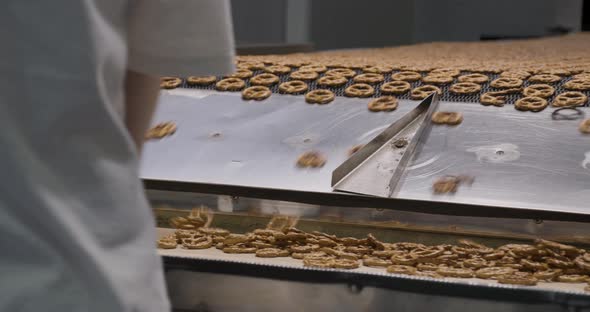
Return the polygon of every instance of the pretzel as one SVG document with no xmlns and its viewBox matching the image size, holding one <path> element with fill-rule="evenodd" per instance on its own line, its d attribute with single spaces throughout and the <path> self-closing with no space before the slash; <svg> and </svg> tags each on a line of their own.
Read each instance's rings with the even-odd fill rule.
<svg viewBox="0 0 590 312">
<path fill-rule="evenodd" d="M 253 100 L 260 101 L 270 97 L 271 93 L 270 89 L 268 87 L 264 86 L 252 86 L 247 88 L 242 91 L 242 98 L 245 100 Z"/>
<path fill-rule="evenodd" d="M 304 82 L 300 80 L 291 80 L 293 81 L 288 81 L 280 84 L 279 87 L 279 91 L 283 93 L 292 94 L 296 94 L 306 92 L 308 89 L 308 85 Z"/>
<path fill-rule="evenodd" d="M 460 76 L 456 79 L 460 82 L 467 82 L 481 84 L 486 83 L 489 79 L 487 75 L 475 73 L 473 74 L 469 74 L 461 76 Z"/>
<path fill-rule="evenodd" d="M 452 76 L 436 75 L 430 75 L 429 73 L 429 75 L 422 77 L 422 82 L 430 84 L 434 84 L 441 85 L 452 83 L 454 79 Z"/>
<path fill-rule="evenodd" d="M 470 94 L 477 93 L 481 91 L 481 86 L 475 83 L 471 82 L 461 82 L 454 84 L 450 87 L 449 91 L 452 93 L 459 94 Z"/>
<path fill-rule="evenodd" d="M 257 250 L 257 248 L 253 247 L 235 246 L 231 246 L 233 247 L 225 247 L 221 250 L 225 253 L 236 254 L 238 254 L 255 253 Z"/>
<path fill-rule="evenodd" d="M 176 88 L 182 84 L 182 79 L 175 77 L 161 77 L 160 80 L 160 88 L 168 89 L 172 89 Z"/>
<path fill-rule="evenodd" d="M 556 75 L 550 74 L 539 74 L 529 77 L 528 80 L 529 82 L 538 83 L 553 83 L 561 81 L 561 77 Z"/>
<path fill-rule="evenodd" d="M 506 97 L 504 92 L 499 91 L 492 91 L 484 93 L 480 97 L 480 102 L 481 104 L 486 106 L 491 105 L 500 107 L 504 105 L 506 101 Z"/>
<path fill-rule="evenodd" d="M 157 240 L 157 248 L 164 249 L 175 249 L 177 246 L 177 241 L 175 237 L 173 236 L 167 236 Z"/>
<path fill-rule="evenodd" d="M 188 76 L 186 80 L 188 85 L 208 85 L 213 83 L 217 80 L 215 76 L 204 76 L 200 77 L 194 76 Z"/>
<path fill-rule="evenodd" d="M 396 109 L 398 105 L 398 99 L 392 96 L 382 96 L 369 102 L 368 107 L 369 111 L 376 112 L 388 111 L 392 111 Z"/>
<path fill-rule="evenodd" d="M 208 228 L 202 227 L 198 229 L 198 232 L 208 235 L 222 236 L 223 237 L 227 236 L 231 233 L 229 231 L 224 229 L 218 228 Z"/>
<path fill-rule="evenodd" d="M 519 79 L 524 80 L 531 76 L 531 73 L 527 72 L 529 71 L 521 70 L 508 70 L 510 71 L 505 71 L 500 74 L 500 77 L 511 78 L 515 78 Z"/>
<path fill-rule="evenodd" d="M 506 267 L 489 267 L 487 268 L 482 268 L 476 271 L 475 272 L 475 276 L 479 278 L 486 279 L 494 279 L 503 276 L 509 275 L 514 273 L 514 269 Z"/>
<path fill-rule="evenodd" d="M 313 71 L 318 73 L 322 73 L 327 71 L 327 67 L 323 65 L 319 64 L 313 64 L 311 65 L 306 65 L 299 68 L 300 71 Z"/>
<path fill-rule="evenodd" d="M 262 70 L 266 67 L 265 66 L 263 62 L 253 61 L 249 61 L 251 62 L 237 62 L 239 63 L 235 66 L 238 68 L 240 68 L 252 70 Z"/>
<path fill-rule="evenodd" d="M 257 257 L 266 258 L 287 257 L 290 255 L 290 251 L 276 248 L 262 248 L 264 249 L 259 249 L 255 252 L 255 256 Z"/>
<path fill-rule="evenodd" d="M 411 98 L 414 100 L 420 100 L 424 99 L 430 95 L 430 94 L 435 92 L 441 96 L 442 92 L 438 87 L 431 85 L 423 85 L 413 89 L 411 92 Z"/>
<path fill-rule="evenodd" d="M 324 75 L 327 76 L 341 76 L 347 78 L 351 78 L 355 76 L 356 74 L 356 72 L 354 70 L 346 68 L 336 68 L 334 69 L 333 69 L 326 71 Z"/>
<path fill-rule="evenodd" d="M 376 66 L 367 66 L 362 69 L 364 73 L 376 73 L 383 74 L 391 72 L 393 69 L 393 67 L 389 66 L 382 65 L 378 65 Z"/>
<path fill-rule="evenodd" d="M 325 75 L 317 80 L 317 84 L 321 86 L 328 86 L 332 87 L 341 86 L 347 83 L 348 79 L 347 78 L 343 76 L 333 75 Z"/>
<path fill-rule="evenodd" d="M 456 69 L 448 68 L 438 68 L 440 69 L 435 69 L 429 72 L 429 75 L 442 76 L 447 76 L 456 77 L 460 75 L 460 71 Z"/>
<path fill-rule="evenodd" d="M 457 125 L 461 123 L 463 121 L 463 117 L 461 113 L 455 112 L 446 112 L 438 111 L 440 112 L 435 112 L 432 116 L 431 121 L 435 124 Z"/>
<path fill-rule="evenodd" d="M 525 269 L 527 269 L 533 271 L 539 271 L 546 270 L 548 269 L 548 265 L 545 263 L 538 262 L 526 259 L 521 259 L 521 263 Z"/>
<path fill-rule="evenodd" d="M 291 72 L 291 68 L 287 66 L 281 65 L 273 65 L 265 68 L 264 69 L 265 72 L 275 74 L 287 74 Z"/>
<path fill-rule="evenodd" d="M 324 258 L 326 259 L 312 259 L 304 258 L 303 261 L 303 265 L 307 267 L 327 268 L 331 268 L 334 260 L 332 259 Z"/>
<path fill-rule="evenodd" d="M 533 84 L 528 87 L 524 88 L 523 93 L 524 96 L 529 97 L 536 97 L 547 98 L 552 96 L 555 92 L 555 88 L 547 84 Z"/>
<path fill-rule="evenodd" d="M 389 273 L 398 274 L 412 275 L 416 274 L 416 268 L 411 266 L 405 265 L 399 265 L 395 264 L 387 267 L 386 271 Z"/>
<path fill-rule="evenodd" d="M 329 90 L 323 89 L 317 89 L 312 91 L 311 91 L 306 94 L 305 97 L 306 102 L 312 104 L 326 104 L 331 102 L 334 100 L 335 96 L 333 92 Z"/>
<path fill-rule="evenodd" d="M 590 119 L 586 119 L 581 122 L 579 126 L 579 131 L 584 134 L 590 134 Z"/>
<path fill-rule="evenodd" d="M 372 250 L 368 247 L 362 246 L 347 246 L 345 249 L 346 252 L 349 252 L 359 254 L 367 254 L 371 253 Z"/>
<path fill-rule="evenodd" d="M 226 78 L 221 80 L 216 83 L 216 89 L 220 91 L 237 91 L 241 90 L 245 87 L 245 83 L 242 79 L 238 78 Z"/>
<path fill-rule="evenodd" d="M 459 268 L 449 268 L 441 267 L 435 272 L 438 274 L 442 276 L 449 277 L 453 277 L 468 278 L 473 277 L 474 274 L 473 270 L 469 269 Z"/>
<path fill-rule="evenodd" d="M 311 151 L 310 152 L 306 152 L 299 156 L 297 160 L 297 166 L 303 168 L 307 167 L 316 168 L 323 167 L 326 162 L 326 161 L 325 157 L 320 154 L 319 152 Z"/>
<path fill-rule="evenodd" d="M 258 250 L 263 249 L 269 248 L 273 248 L 276 246 L 274 245 L 266 242 L 258 241 L 253 241 L 248 243 L 249 245 L 258 249 Z M 214 241 L 215 243 L 215 240 Z"/>
<path fill-rule="evenodd" d="M 558 282 L 571 283 L 583 283 L 588 281 L 588 276 L 584 275 L 574 274 L 568 274 L 564 275 L 559 275 L 555 278 Z"/>
<path fill-rule="evenodd" d="M 516 101 L 515 105 L 515 109 L 522 111 L 527 111 L 538 112 L 544 110 L 548 105 L 548 101 L 540 97 L 528 96 L 527 96 Z"/>
<path fill-rule="evenodd" d="M 505 77 L 501 77 L 492 81 L 490 84 L 491 87 L 498 88 L 518 88 L 522 86 L 523 82 L 523 80 L 516 78 Z"/>
<path fill-rule="evenodd" d="M 549 269 L 545 270 L 536 272 L 533 273 L 533 277 L 537 278 L 539 280 L 543 280 L 550 281 L 554 279 L 558 276 L 562 274 L 562 270 L 560 269 Z"/>
<path fill-rule="evenodd" d="M 249 78 L 253 76 L 253 72 L 251 70 L 243 68 L 238 68 L 237 71 L 228 76 L 228 77 L 235 78 L 245 79 Z"/>
<path fill-rule="evenodd" d="M 558 251 L 562 251 L 566 253 L 567 254 L 576 256 L 580 254 L 580 252 L 578 248 L 574 246 L 559 243 L 543 239 L 536 239 L 534 243 L 538 245 L 537 246 L 546 248 Z"/>
<path fill-rule="evenodd" d="M 590 79 L 590 72 L 582 72 L 582 73 L 572 76 L 572 80 L 583 79 L 581 80 L 586 80 Z"/>
<path fill-rule="evenodd" d="M 576 91 L 570 91 L 559 94 L 555 97 L 552 103 L 552 107 L 559 107 L 578 106 L 582 106 L 586 103 L 588 99 L 586 95 L 580 92 Z"/>
<path fill-rule="evenodd" d="M 402 94 L 406 93 L 411 90 L 411 84 L 405 81 L 391 81 L 385 83 L 381 85 L 380 90 L 382 94 Z"/>
<path fill-rule="evenodd" d="M 186 238 L 182 239 L 182 244 L 184 248 L 189 249 L 207 249 L 211 247 L 212 247 L 213 243 L 211 237 L 202 237 L 200 238 Z"/>
<path fill-rule="evenodd" d="M 402 81 L 406 81 L 411 82 L 420 80 L 421 78 L 422 77 L 420 73 L 413 71 L 402 71 L 391 75 L 391 79 L 393 80 Z"/>
<path fill-rule="evenodd" d="M 362 83 L 358 83 L 350 86 L 345 89 L 345 95 L 349 97 L 362 97 L 360 98 L 368 97 L 372 96 L 375 92 L 374 88 L 368 84 Z"/>
<path fill-rule="evenodd" d="M 279 77 L 273 74 L 269 73 L 265 73 L 252 77 L 250 80 L 250 84 L 255 85 L 257 85 L 270 86 L 279 82 Z"/>
<path fill-rule="evenodd" d="M 226 245 L 234 245 L 248 242 L 252 239 L 249 236 L 240 234 L 229 234 L 225 239 L 223 243 Z"/>
<path fill-rule="evenodd" d="M 303 71 L 299 70 L 291 73 L 289 77 L 293 79 L 302 80 L 313 80 L 317 79 L 319 75 L 317 72 L 311 71 Z"/>
<path fill-rule="evenodd" d="M 382 74 L 376 73 L 366 73 L 355 76 L 352 80 L 356 83 L 377 84 L 380 83 L 384 81 L 384 77 Z"/>
<path fill-rule="evenodd" d="M 176 124 L 173 122 L 167 121 L 169 122 L 164 122 L 156 124 L 156 125 L 148 130 L 145 137 L 147 139 L 160 139 L 171 135 L 175 133 L 177 128 Z"/>
<path fill-rule="evenodd" d="M 332 262 L 331 266 L 332 268 L 345 269 L 355 269 L 359 267 L 359 264 L 358 260 L 346 259 L 334 259 Z"/>
<path fill-rule="evenodd" d="M 526 286 L 532 286 L 536 285 L 538 281 L 535 277 L 531 276 L 508 275 L 507 275 L 505 275 L 498 278 L 497 279 L 498 283 L 505 284 L 519 285 Z"/>
<path fill-rule="evenodd" d="M 363 260 L 363 265 L 370 267 L 387 267 L 391 265 L 392 265 L 391 261 L 382 259 L 377 257 L 368 257 L 364 259 Z"/>
<path fill-rule="evenodd" d="M 565 83 L 564 83 L 563 87 L 568 90 L 585 91 L 590 90 L 590 79 L 573 79 L 569 81 Z"/>
</svg>

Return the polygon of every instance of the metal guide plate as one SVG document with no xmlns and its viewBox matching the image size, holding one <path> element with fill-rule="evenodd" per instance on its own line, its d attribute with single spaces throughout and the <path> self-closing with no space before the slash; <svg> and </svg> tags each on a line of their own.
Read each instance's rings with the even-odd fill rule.
<svg viewBox="0 0 590 312">
<path fill-rule="evenodd" d="M 238 93 L 219 93 L 212 91 L 189 89 L 179 89 L 163 92 L 154 122 L 171 120 L 177 123 L 179 131 L 171 137 L 146 143 L 140 176 L 145 179 L 182 181 L 316 192 L 331 192 L 330 182 L 331 172 L 347 158 L 348 149 L 355 145 L 366 143 L 400 117 L 415 107 L 416 101 L 401 100 L 397 110 L 389 113 L 370 113 L 366 107 L 368 99 L 354 99 L 339 97 L 333 103 L 326 105 L 310 105 L 305 103 L 303 97 L 273 94 L 270 99 L 260 102 L 244 102 Z M 518 112 L 510 105 L 503 107 L 486 107 L 473 103 L 440 102 L 438 110 L 459 111 L 464 115 L 464 122 L 456 127 L 436 126 L 432 128 L 424 145 L 402 179 L 397 197 L 402 198 L 527 208 L 565 212 L 588 213 L 590 198 L 590 137 L 580 134 L 577 129 L 580 120 L 553 120 L 551 107 L 540 113 Z M 444 175 L 467 175 L 475 178 L 473 185 L 463 186 L 453 195 L 433 195 L 431 188 L 434 179 Z M 329 159 L 322 169 L 299 169 L 294 164 L 299 154 L 309 150 L 319 150 Z M 579 108 L 589 118 L 590 108 Z"/>
</svg>

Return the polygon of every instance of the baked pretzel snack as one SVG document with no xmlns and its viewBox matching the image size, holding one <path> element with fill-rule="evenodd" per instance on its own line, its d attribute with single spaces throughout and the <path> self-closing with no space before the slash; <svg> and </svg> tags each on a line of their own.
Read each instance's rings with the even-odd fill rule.
<svg viewBox="0 0 590 312">
<path fill-rule="evenodd" d="M 316 72 L 312 71 L 303 71 L 299 70 L 291 73 L 289 77 L 292 79 L 301 80 L 314 80 L 318 78 L 319 76 L 320 75 Z"/>
<path fill-rule="evenodd" d="M 375 91 L 373 87 L 368 84 L 361 83 L 357 83 L 350 86 L 345 89 L 345 95 L 349 97 L 363 97 L 361 98 L 368 97 L 374 95 Z"/>
<path fill-rule="evenodd" d="M 308 86 L 304 81 L 298 80 L 293 80 L 291 81 L 285 82 L 280 84 L 279 87 L 279 91 L 283 93 L 292 94 L 296 94 L 305 92 L 308 90 Z"/>
<path fill-rule="evenodd" d="M 381 85 L 380 90 L 382 94 L 402 94 L 406 93 L 411 90 L 411 84 L 405 81 L 391 81 L 385 83 Z"/>
<path fill-rule="evenodd" d="M 452 93 L 457 94 L 471 94 L 478 93 L 481 91 L 481 87 L 479 84 L 471 82 L 461 82 L 454 84 L 450 87 L 449 91 Z"/>
<path fill-rule="evenodd" d="M 460 70 L 451 68 L 438 68 L 440 69 L 435 69 L 430 71 L 428 75 L 439 76 L 447 76 L 456 77 L 460 75 Z"/>
<path fill-rule="evenodd" d="M 500 107 L 504 105 L 506 101 L 506 93 L 505 93 L 501 91 L 492 91 L 484 93 L 480 97 L 480 103 L 485 106 L 487 106 L 491 105 Z"/>
<path fill-rule="evenodd" d="M 460 76 L 456 79 L 460 82 L 467 82 L 481 84 L 485 83 L 490 79 L 487 75 L 476 73 L 472 74 L 469 74 L 461 76 Z"/>
<path fill-rule="evenodd" d="M 528 79 L 529 82 L 538 83 L 554 83 L 559 82 L 562 78 L 559 76 L 551 74 L 535 74 L 537 75 L 530 76 Z"/>
<path fill-rule="evenodd" d="M 430 74 L 423 77 L 422 78 L 423 83 L 432 84 L 442 85 L 452 83 L 454 79 L 452 76 L 446 76 L 438 74 L 439 75 L 436 75 Z"/>
<path fill-rule="evenodd" d="M 356 72 L 354 70 L 346 68 L 336 68 L 326 71 L 324 75 L 327 76 L 341 76 L 347 78 L 351 78 L 355 76 L 356 74 Z"/>
<path fill-rule="evenodd" d="M 392 111 L 396 109 L 398 105 L 398 99 L 393 96 L 382 96 L 369 102 L 368 107 L 369 111 L 376 112 L 388 111 Z"/>
<path fill-rule="evenodd" d="M 307 93 L 305 96 L 306 102 L 312 104 L 326 104 L 332 102 L 335 98 L 335 96 L 333 92 L 329 90 L 323 89 L 317 89 Z"/>
<path fill-rule="evenodd" d="M 289 66 L 281 65 L 270 65 L 272 66 L 265 67 L 264 70 L 265 72 L 275 74 L 287 74 L 291 72 L 291 68 Z"/>
<path fill-rule="evenodd" d="M 581 122 L 579 126 L 579 131 L 582 133 L 586 134 L 590 134 L 590 119 L 586 119 Z"/>
<path fill-rule="evenodd" d="M 523 80 L 516 78 L 502 77 L 492 81 L 490 84 L 491 87 L 498 88 L 518 88 L 522 86 L 523 82 Z"/>
<path fill-rule="evenodd" d="M 423 85 L 413 89 L 411 92 L 411 98 L 414 100 L 420 100 L 424 99 L 430 95 L 431 93 L 436 92 L 439 96 L 440 94 L 441 96 L 442 92 L 438 87 L 431 85 Z"/>
<path fill-rule="evenodd" d="M 228 77 L 235 78 L 245 79 L 249 78 L 253 76 L 253 72 L 251 70 L 243 68 L 238 68 L 235 72 L 228 76 Z"/>
<path fill-rule="evenodd" d="M 394 80 L 405 81 L 412 82 L 420 80 L 421 78 L 422 77 L 420 73 L 413 71 L 403 71 L 396 73 L 392 74 L 391 79 Z"/>
<path fill-rule="evenodd" d="M 255 253 L 256 257 L 269 258 L 283 257 L 287 257 L 291 254 L 288 250 L 276 248 L 265 248 L 261 249 L 258 249 Z"/>
<path fill-rule="evenodd" d="M 347 77 L 335 75 L 324 75 L 324 76 L 320 78 L 317 80 L 317 84 L 321 86 L 328 86 L 333 87 L 345 85 L 348 81 Z"/>
<path fill-rule="evenodd" d="M 552 107 L 560 107 L 577 106 L 581 106 L 586 103 L 588 99 L 586 95 L 580 92 L 576 91 L 570 91 L 559 94 L 555 97 L 552 103 Z"/>
<path fill-rule="evenodd" d="M 583 72 L 572 76 L 572 80 L 581 79 L 585 80 L 589 80 L 590 78 L 590 72 Z"/>
<path fill-rule="evenodd" d="M 457 112 L 448 112 L 438 111 L 433 114 L 431 120 L 434 124 L 441 124 L 448 125 L 452 126 L 460 124 L 463 120 L 463 117 L 461 113 Z"/>
<path fill-rule="evenodd" d="M 299 68 L 300 71 L 313 71 L 318 73 L 322 73 L 327 71 L 327 67 L 321 64 L 309 64 L 311 65 L 306 65 Z"/>
<path fill-rule="evenodd" d="M 250 84 L 255 85 L 257 85 L 270 86 L 279 82 L 279 77 L 273 74 L 269 73 L 265 73 L 254 76 L 250 80 Z"/>
<path fill-rule="evenodd" d="M 356 83 L 377 84 L 380 83 L 384 81 L 384 77 L 382 74 L 376 73 L 366 73 L 355 76 L 352 80 Z"/>
<path fill-rule="evenodd" d="M 390 66 L 380 65 L 377 65 L 373 66 L 367 66 L 362 69 L 363 72 L 366 73 L 377 73 L 381 74 L 390 73 L 393 69 L 394 68 Z"/>
<path fill-rule="evenodd" d="M 271 91 L 268 87 L 264 86 L 252 86 L 247 88 L 242 91 L 242 98 L 245 100 L 253 100 L 260 101 L 265 99 L 271 96 Z"/>
<path fill-rule="evenodd" d="M 208 85 L 213 83 L 217 80 L 215 76 L 200 76 L 202 77 L 194 76 L 188 76 L 186 80 L 188 85 Z"/>
<path fill-rule="evenodd" d="M 505 71 L 500 74 L 500 77 L 509 78 L 515 78 L 519 79 L 524 80 L 531 76 L 531 73 L 527 71 L 521 70 L 508 70 L 510 71 Z"/>
<path fill-rule="evenodd" d="M 542 69 L 537 71 L 536 74 L 548 74 L 560 76 L 568 76 L 572 74 L 572 71 L 567 69 L 561 68 L 554 68 L 552 69 Z"/>
<path fill-rule="evenodd" d="M 216 83 L 216 89 L 220 91 L 237 91 L 241 90 L 245 87 L 245 83 L 242 79 L 238 78 L 226 78 L 221 80 Z"/>
<path fill-rule="evenodd" d="M 529 97 L 535 97 L 548 98 L 552 96 L 555 92 L 555 88 L 547 84 L 533 84 L 528 87 L 524 88 L 523 93 L 524 96 Z"/>
<path fill-rule="evenodd" d="M 538 280 L 533 276 L 529 274 L 527 275 L 505 275 L 497 278 L 498 283 L 505 284 L 521 285 L 526 286 L 533 286 L 537 284 Z"/>
<path fill-rule="evenodd" d="M 175 77 L 161 77 L 160 80 L 160 88 L 168 89 L 172 89 L 176 88 L 182 84 L 182 79 Z"/>
<path fill-rule="evenodd" d="M 573 79 L 565 83 L 564 83 L 563 87 L 568 90 L 583 91 L 585 91 L 590 90 L 590 79 L 583 79 L 577 78 L 579 79 Z"/>
<path fill-rule="evenodd" d="M 323 167 L 326 162 L 326 161 L 325 157 L 318 152 L 314 151 L 309 151 L 311 152 L 306 152 L 299 156 L 296 163 L 298 167 L 304 168 L 308 167 L 315 168 Z"/>
<path fill-rule="evenodd" d="M 539 112 L 545 109 L 548 105 L 548 103 L 546 99 L 539 97 L 532 96 L 528 96 L 520 99 L 516 101 L 515 105 L 515 109 L 522 111 L 526 111 Z"/>
<path fill-rule="evenodd" d="M 173 134 L 176 132 L 177 128 L 176 124 L 174 122 L 168 121 L 169 122 L 164 122 L 156 124 L 156 125 L 148 130 L 145 137 L 147 139 L 160 139 Z"/>
<path fill-rule="evenodd" d="M 242 62 L 237 62 L 239 63 L 235 66 L 240 69 L 241 68 L 251 70 L 262 70 L 266 67 L 263 62 L 255 61 L 246 61 Z"/>
</svg>

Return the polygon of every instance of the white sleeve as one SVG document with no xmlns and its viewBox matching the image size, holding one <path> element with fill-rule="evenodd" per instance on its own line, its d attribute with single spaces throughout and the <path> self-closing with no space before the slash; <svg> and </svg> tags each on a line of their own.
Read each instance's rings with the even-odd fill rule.
<svg viewBox="0 0 590 312">
<path fill-rule="evenodd" d="M 192 75 L 222 75 L 233 71 L 234 43 L 229 0 L 131 0 L 130 6 L 127 32 L 128 52 L 128 68 L 138 72 L 161 76 L 169 75 L 173 76 Z"/>
</svg>

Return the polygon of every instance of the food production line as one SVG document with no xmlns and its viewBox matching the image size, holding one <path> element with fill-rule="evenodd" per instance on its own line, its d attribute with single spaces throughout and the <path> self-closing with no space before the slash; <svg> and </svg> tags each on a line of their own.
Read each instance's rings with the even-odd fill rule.
<svg viewBox="0 0 590 312">
<path fill-rule="evenodd" d="M 358 244 L 383 251 L 395 250 L 395 244 L 410 243 L 441 247 L 441 255 L 457 247 L 466 248 L 473 242 L 508 253 L 517 251 L 502 248 L 508 244 L 525 244 L 538 247 L 513 268 L 531 276 L 536 270 L 527 270 L 526 263 L 550 257 L 538 250 L 562 250 L 561 257 L 570 257 L 566 247 L 540 242 L 539 238 L 577 247 L 581 258 L 590 242 L 590 136 L 577 130 L 581 122 L 590 117 L 588 103 L 579 106 L 549 107 L 537 112 L 515 110 L 516 96 L 509 93 L 506 105 L 479 105 L 479 95 L 459 95 L 448 92 L 451 84 L 440 86 L 442 93 L 415 100 L 408 94 L 398 95 L 394 111 L 368 112 L 367 103 L 381 93 L 368 98 L 346 97 L 341 92 L 355 82 L 333 89 L 336 98 L 326 105 L 308 104 L 303 94 L 283 94 L 277 85 L 290 80 L 288 72 L 271 88 L 272 95 L 262 101 L 244 101 L 241 92 L 222 92 L 211 86 L 190 86 L 184 78 L 180 86 L 162 91 L 154 122 L 175 122 L 175 133 L 146 143 L 140 172 L 156 217 L 160 239 L 173 234 L 188 220 L 204 220 L 200 226 L 229 230 L 230 235 L 271 231 L 305 235 L 310 241 L 324 236 L 337 243 L 320 248 L 342 248 L 333 258 L 348 251 L 345 238 L 356 239 Z M 373 311 L 399 306 L 413 309 L 446 311 L 478 308 L 483 311 L 583 311 L 590 308 L 587 280 L 535 279 L 534 285 L 501 282 L 472 275 L 467 276 L 429 274 L 409 273 L 362 264 L 371 254 L 358 251 L 357 268 L 324 267 L 295 258 L 294 246 L 281 245 L 291 256 L 265 257 L 254 251 L 242 253 L 224 252 L 223 239 L 219 248 L 192 249 L 182 245 L 159 251 L 163 258 L 172 306 L 179 311 L 308 311 Z M 459 125 L 441 125 L 431 122 L 435 112 L 460 112 L 463 118 Z M 325 163 L 315 168 L 297 165 L 302 154 L 311 151 L 319 153 Z M 563 265 L 559 275 L 585 275 L 580 267 Z M 564 92 L 563 85 L 573 79 L 571 74 L 555 84 L 556 94 Z M 376 90 L 404 67 L 383 74 L 385 79 L 374 86 Z M 475 273 L 481 266 L 471 267 L 463 259 L 461 268 Z M 490 81 L 500 78 L 501 72 L 487 72 Z M 480 93 L 497 90 L 485 82 Z M 413 262 L 407 266 L 420 268 L 420 263 Z M 252 68 L 253 76 L 264 71 Z M 364 70 L 352 66 L 359 76 Z M 523 89 L 532 84 L 524 79 Z M 472 72 L 460 69 L 460 76 Z M 310 81 L 309 89 L 319 88 Z M 278 242 L 285 237 L 275 233 Z M 414 89 L 420 82 L 411 82 Z"/>
</svg>

